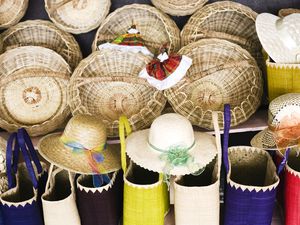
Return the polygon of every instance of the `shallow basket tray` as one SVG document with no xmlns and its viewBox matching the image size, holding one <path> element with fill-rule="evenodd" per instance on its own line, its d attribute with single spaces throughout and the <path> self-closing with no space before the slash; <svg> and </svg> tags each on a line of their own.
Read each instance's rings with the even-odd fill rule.
<svg viewBox="0 0 300 225">
<path fill-rule="evenodd" d="M 218 111 L 219 125 L 223 128 L 223 108 L 224 104 L 230 104 L 232 108 L 231 113 L 231 125 L 235 126 L 247 120 L 259 107 L 263 90 L 261 73 L 255 61 L 247 51 L 234 43 L 219 39 L 203 39 L 197 42 L 192 43 L 182 48 L 179 53 L 187 56 L 193 59 L 193 64 L 188 71 L 186 76 L 174 87 L 165 91 L 167 97 L 175 112 L 179 113 L 186 117 L 195 125 L 205 128 L 213 129 L 212 118 L 212 111 Z"/>
</svg>

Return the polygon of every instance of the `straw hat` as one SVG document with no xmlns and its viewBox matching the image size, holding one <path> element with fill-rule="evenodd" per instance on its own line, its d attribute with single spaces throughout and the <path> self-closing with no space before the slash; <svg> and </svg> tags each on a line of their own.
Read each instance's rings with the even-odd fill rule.
<svg viewBox="0 0 300 225">
<path fill-rule="evenodd" d="M 59 167 L 76 173 L 87 174 L 93 174 L 100 173 L 104 174 L 116 171 L 121 168 L 120 159 L 120 151 L 118 145 L 106 145 L 107 138 L 105 125 L 97 117 L 86 115 L 77 115 L 70 119 L 64 130 L 63 134 L 59 133 L 50 134 L 44 137 L 39 141 L 38 146 L 39 153 L 49 162 Z"/>
<path fill-rule="evenodd" d="M 80 114 L 89 114 L 99 116 L 106 126 L 107 130 L 108 136 L 118 136 L 119 118 L 122 115 L 126 115 L 130 123 L 134 131 L 148 127 L 156 117 L 160 115 L 166 103 L 166 99 L 162 93 L 148 84 L 146 80 L 137 77 L 139 73 L 152 58 L 139 53 L 126 52 L 114 50 L 105 50 L 97 51 L 81 62 L 72 75 L 69 87 L 69 104 L 73 115 Z"/>
<path fill-rule="evenodd" d="M 257 17 L 256 24 L 257 33 L 260 40 L 265 50 L 272 59 L 277 63 L 300 63 L 300 34 L 299 36 L 300 28 L 300 14 L 292 14 L 287 16 L 283 18 L 267 13 L 262 13 Z"/>
<path fill-rule="evenodd" d="M 212 116 L 212 111 L 218 111 L 219 125 L 223 128 L 223 110 L 224 104 L 230 104 L 232 117 L 231 125 L 235 126 L 247 120 L 259 107 L 263 90 L 262 83 L 262 76 L 254 58 L 251 57 L 250 53 L 234 43 L 219 39 L 203 39 L 182 48 L 179 53 L 192 58 L 193 64 L 183 79 L 173 87 L 165 91 L 165 94 L 174 111 L 186 117 L 195 125 L 205 128 L 213 129 Z"/>
<path fill-rule="evenodd" d="M 294 13 L 300 13 L 300 9 L 288 8 L 284 9 L 279 10 L 278 14 L 280 17 L 284 17 Z"/>
<path fill-rule="evenodd" d="M 20 47 L 7 51 L 0 56 L 0 82 L 1 86 L 0 99 L 0 127 L 11 132 L 23 126 L 33 136 L 41 135 L 54 130 L 60 127 L 70 112 L 66 102 L 67 86 L 71 73 L 70 68 L 63 58 L 55 52 L 46 48 L 34 46 L 27 46 L 25 47 Z"/>
<path fill-rule="evenodd" d="M 152 124 L 150 129 L 135 132 L 128 136 L 126 140 L 126 151 L 129 157 L 137 164 L 146 169 L 157 172 L 174 175 L 182 175 L 194 173 L 200 170 L 212 161 L 215 157 L 217 153 L 215 138 L 211 135 L 199 132 L 194 132 L 191 123 L 184 117 L 178 114 L 171 113 L 169 114 L 165 114 L 155 119 Z"/>
<path fill-rule="evenodd" d="M 81 50 L 77 42 L 74 37 L 70 34 L 59 29 L 52 23 L 48 21 L 42 20 L 26 20 L 28 21 L 21 22 L 2 33 L 1 36 L 3 40 L 3 51 L 22 46 L 39 46 L 51 49 L 55 51 L 63 57 L 67 62 L 73 70 L 74 70 L 82 58 Z"/>
<path fill-rule="evenodd" d="M 100 43 L 105 43 L 108 41 L 113 40 L 120 35 L 125 34 L 132 25 L 135 25 L 137 30 L 139 31 L 142 37 L 145 42 L 145 46 L 154 54 L 163 44 L 168 44 L 170 52 L 177 52 L 180 47 L 180 33 L 179 29 L 174 21 L 169 17 L 163 13 L 159 10 L 151 6 L 143 4 L 131 4 L 120 8 L 111 13 L 103 22 L 97 31 L 95 39 L 92 48 L 94 52 Z"/>
<path fill-rule="evenodd" d="M 284 149 L 288 147 L 293 147 L 299 145 L 300 135 L 300 130 L 299 126 L 300 122 L 300 93 L 289 93 L 276 98 L 269 104 L 268 123 L 269 127 L 257 134 L 251 141 L 252 146 L 264 149 L 271 150 Z"/>
<path fill-rule="evenodd" d="M 7 28 L 13 25 L 18 23 L 24 15 L 27 9 L 29 0 L 1 0 L 0 5 L 0 30 L 3 29 Z"/>
<path fill-rule="evenodd" d="M 168 14 L 175 16 L 184 16 L 193 14 L 196 11 L 201 8 L 204 4 L 208 2 L 208 0 L 169 0 L 165 1 L 157 0 L 151 0 L 154 6 Z"/>
<path fill-rule="evenodd" d="M 85 33 L 90 31 L 98 27 L 109 12 L 111 1 L 109 0 L 74 0 L 70 1 L 60 0 L 45 0 L 45 7 L 48 14 L 50 18 L 59 28 L 68 32 L 76 34 Z"/>
</svg>

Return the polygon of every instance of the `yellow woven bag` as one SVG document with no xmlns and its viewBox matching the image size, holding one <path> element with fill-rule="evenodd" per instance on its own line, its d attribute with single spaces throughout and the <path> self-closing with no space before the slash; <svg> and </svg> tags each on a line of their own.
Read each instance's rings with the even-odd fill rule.
<svg viewBox="0 0 300 225">
<path fill-rule="evenodd" d="M 123 225 L 164 225 L 164 218 L 169 210 L 169 195 L 167 185 L 163 182 L 163 178 L 162 174 L 155 173 L 144 169 L 131 162 L 127 170 L 126 156 L 125 131 L 128 136 L 131 132 L 131 128 L 126 117 L 122 116 L 120 119 L 119 127 L 119 131 L 121 146 L 121 152 L 122 168 L 124 172 L 124 194 Z"/>
</svg>

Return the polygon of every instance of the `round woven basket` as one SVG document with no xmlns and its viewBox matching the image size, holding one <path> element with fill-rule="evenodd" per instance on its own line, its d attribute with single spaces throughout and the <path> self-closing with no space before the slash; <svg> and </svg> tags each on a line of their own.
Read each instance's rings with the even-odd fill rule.
<svg viewBox="0 0 300 225">
<path fill-rule="evenodd" d="M 208 0 L 167 0 L 163 1 L 159 0 L 151 0 L 154 6 L 166 13 L 167 13 L 174 16 L 184 16 L 193 14 L 196 11 L 200 8 L 203 7 L 204 4 L 208 2 Z"/>
<path fill-rule="evenodd" d="M 68 63 L 72 69 L 75 69 L 78 64 L 81 60 L 82 56 L 80 48 L 74 37 L 70 34 L 59 29 L 52 23 L 48 21 L 42 20 L 27 20 L 29 21 L 22 22 L 10 28 L 2 33 L 3 45 L 3 51 L 22 46 L 39 46 L 51 49 L 55 51 L 63 57 Z"/>
<path fill-rule="evenodd" d="M 248 52 L 236 44 L 220 39 L 203 39 L 186 46 L 179 51 L 180 54 L 185 55 L 193 59 L 193 64 L 184 79 L 172 88 L 164 92 L 173 108 L 176 112 L 186 117 L 195 125 L 205 128 L 213 129 L 212 118 L 212 111 L 218 111 L 219 125 L 223 128 L 223 110 L 224 104 L 230 104 L 232 109 L 231 114 L 231 125 L 235 126 L 247 120 L 256 110 L 259 106 L 263 90 L 262 83 L 262 75 L 255 61 Z"/>
<path fill-rule="evenodd" d="M 284 17 L 294 13 L 300 13 L 300 9 L 288 8 L 284 9 L 279 10 L 278 14 L 280 17 Z"/>
<path fill-rule="evenodd" d="M 249 51 L 254 58 L 258 60 L 258 62 L 262 62 L 263 58 L 262 53 L 262 48 L 256 32 L 255 23 L 257 13 L 248 7 L 238 3 L 230 1 L 222 1 L 206 5 L 195 13 L 189 20 L 181 32 L 181 41 L 183 46 L 203 38 L 218 38 L 227 40 L 238 44 Z"/>
<path fill-rule="evenodd" d="M 45 7 L 48 14 L 50 18 L 59 28 L 68 32 L 76 34 L 85 33 L 90 31 L 98 27 L 107 15 L 109 11 L 111 4 L 111 0 L 62 0 L 45 0 Z"/>
<path fill-rule="evenodd" d="M 14 131 L 21 127 L 25 127 L 31 136 L 36 136 L 48 133 L 60 127 L 69 114 L 70 111 L 67 105 L 67 87 L 71 73 L 70 68 L 62 57 L 52 50 L 46 48 L 34 46 L 26 46 L 9 50 L 0 56 L 0 127 L 10 132 Z"/>
<path fill-rule="evenodd" d="M 151 59 L 145 55 L 113 50 L 103 50 L 95 52 L 86 59 L 81 62 L 73 74 L 70 82 L 69 91 L 69 104 L 73 115 L 80 114 L 86 114 L 99 115 L 105 124 L 108 130 L 108 136 L 118 136 L 119 116 L 126 115 L 134 131 L 142 129 L 150 125 L 155 118 L 160 115 L 166 103 L 166 99 L 162 93 L 151 86 L 143 79 L 138 77 L 139 73 Z"/>
<path fill-rule="evenodd" d="M 23 16 L 24 16 L 28 6 L 28 1 L 30 0 L 1 0 L 0 3 L 0 29 L 4 29 L 9 27 L 18 23 Z"/>
<path fill-rule="evenodd" d="M 177 52 L 180 48 L 180 33 L 179 29 L 174 21 L 168 16 L 157 9 L 151 6 L 140 4 L 131 4 L 118 9 L 112 13 L 106 18 L 97 31 L 95 39 L 92 48 L 94 52 L 96 50 L 98 45 L 110 41 L 114 39 L 120 35 L 125 34 L 132 25 L 136 25 L 137 31 L 138 29 L 145 42 L 146 47 L 148 47 L 152 53 L 158 53 L 158 50 L 162 45 L 167 44 L 170 51 Z"/>
</svg>

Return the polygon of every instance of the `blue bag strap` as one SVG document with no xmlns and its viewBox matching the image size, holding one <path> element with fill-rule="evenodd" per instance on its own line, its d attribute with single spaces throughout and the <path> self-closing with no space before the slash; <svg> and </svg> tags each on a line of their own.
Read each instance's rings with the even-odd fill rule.
<svg viewBox="0 0 300 225">
<path fill-rule="evenodd" d="M 227 175 L 229 171 L 229 167 L 228 150 L 229 140 L 229 136 L 231 121 L 231 115 L 230 106 L 229 104 L 225 104 L 224 107 L 224 128 L 223 145 L 223 162 L 225 167 L 226 173 Z"/>
<path fill-rule="evenodd" d="M 7 140 L 6 155 L 6 170 L 8 182 L 8 188 L 10 189 L 15 187 L 15 181 L 13 177 L 16 174 L 18 166 L 19 156 L 20 148 L 19 150 L 19 145 L 17 139 L 17 133 L 15 132 L 9 136 L 8 142 Z M 13 148 L 13 144 L 14 146 L 14 151 Z"/>
<path fill-rule="evenodd" d="M 292 149 L 288 148 L 287 149 L 284 154 L 283 157 L 283 158 L 280 164 L 277 169 L 277 173 L 278 175 L 282 172 L 285 167 L 286 164 L 288 160 L 289 154 L 291 150 Z"/>
</svg>

